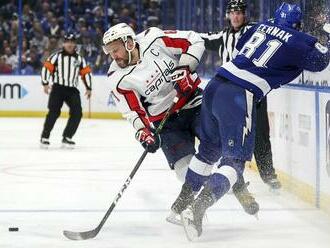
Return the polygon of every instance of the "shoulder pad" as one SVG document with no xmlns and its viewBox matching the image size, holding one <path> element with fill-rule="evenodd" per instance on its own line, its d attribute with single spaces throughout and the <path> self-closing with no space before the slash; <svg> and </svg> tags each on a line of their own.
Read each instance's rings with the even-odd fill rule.
<svg viewBox="0 0 330 248">
<path fill-rule="evenodd" d="M 49 55 L 46 60 L 50 61 L 53 60 L 54 57 L 58 56 L 59 53 L 63 51 L 63 49 L 58 49 L 56 50 Z"/>
<path fill-rule="evenodd" d="M 137 35 L 137 42 L 139 45 L 142 52 L 144 51 L 159 38 L 160 38 L 166 35 L 165 34 L 164 31 L 160 29 L 155 27 L 152 27 Z"/>
<path fill-rule="evenodd" d="M 144 43 L 149 43 L 153 42 L 153 40 L 159 37 L 165 36 L 164 35 L 164 31 L 160 29 L 155 27 L 150 27 L 152 28 L 149 28 L 143 32 L 138 34 L 137 37 L 137 41 L 142 40 L 143 40 Z"/>
<path fill-rule="evenodd" d="M 63 49 L 56 49 L 55 51 L 51 53 L 49 57 L 51 57 L 63 51 Z"/>
</svg>

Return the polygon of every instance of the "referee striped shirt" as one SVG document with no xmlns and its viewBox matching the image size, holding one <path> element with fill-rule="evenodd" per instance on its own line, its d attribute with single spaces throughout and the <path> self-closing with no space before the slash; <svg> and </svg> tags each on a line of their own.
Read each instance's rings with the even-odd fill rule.
<svg viewBox="0 0 330 248">
<path fill-rule="evenodd" d="M 51 83 L 69 87 L 78 87 L 78 77 L 80 76 L 87 90 L 91 90 L 92 86 L 91 73 L 91 69 L 89 65 L 87 65 L 86 60 L 82 56 L 77 53 L 69 54 L 63 50 L 54 53 L 45 61 L 41 72 L 42 82 L 43 85 L 48 85 L 51 81 Z"/>
<path fill-rule="evenodd" d="M 240 37 L 250 28 L 254 25 L 256 24 L 253 23 L 249 23 L 244 25 L 237 31 L 230 27 L 218 32 L 214 32 L 204 33 L 200 34 L 203 39 L 204 39 L 205 43 L 205 48 L 208 50 L 218 51 L 219 53 L 220 59 L 221 59 L 223 64 L 224 63 L 230 61 L 233 59 L 233 53 L 237 43 Z"/>
</svg>

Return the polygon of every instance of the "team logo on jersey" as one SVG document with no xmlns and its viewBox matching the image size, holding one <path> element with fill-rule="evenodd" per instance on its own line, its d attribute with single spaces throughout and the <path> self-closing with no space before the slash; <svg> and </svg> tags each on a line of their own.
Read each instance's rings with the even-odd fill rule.
<svg viewBox="0 0 330 248">
<path fill-rule="evenodd" d="M 145 92 L 146 95 L 149 95 L 154 92 L 159 91 L 160 87 L 163 83 L 170 83 L 171 81 L 168 76 L 170 75 L 175 65 L 175 64 L 171 59 L 168 63 L 164 60 L 163 59 L 162 63 L 158 63 L 155 61 L 153 61 L 157 68 L 158 68 L 156 71 L 156 76 L 152 75 L 151 74 L 151 79 L 146 81 L 147 85 L 147 89 Z"/>
<path fill-rule="evenodd" d="M 75 67 L 79 67 L 80 65 L 79 61 L 76 59 L 75 60 L 73 63 Z"/>
<path fill-rule="evenodd" d="M 234 147 L 235 145 L 235 143 L 233 139 L 229 139 L 228 142 L 228 146 L 230 147 Z"/>
</svg>

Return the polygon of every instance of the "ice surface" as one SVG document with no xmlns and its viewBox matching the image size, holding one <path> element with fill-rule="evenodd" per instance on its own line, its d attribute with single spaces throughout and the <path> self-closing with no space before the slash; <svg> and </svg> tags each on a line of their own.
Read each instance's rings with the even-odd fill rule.
<svg viewBox="0 0 330 248">
<path fill-rule="evenodd" d="M 160 247 L 164 248 L 197 247 L 218 248 L 222 247 L 267 248 L 291 247 L 304 248 L 330 248 L 330 218 L 312 206 L 304 204 L 288 193 L 282 192 L 280 196 L 272 195 L 257 175 L 251 172 L 246 173 L 251 183 L 250 189 L 255 195 L 261 206 L 258 220 L 244 213 L 233 195 L 227 195 L 208 212 L 203 235 L 198 243 L 188 243 L 181 227 L 169 224 L 165 221 L 169 208 L 179 191 L 180 185 L 173 172 L 169 170 L 162 152 L 148 155 L 132 182 L 98 236 L 94 240 L 82 241 L 69 241 L 62 234 L 63 230 L 83 231 L 95 228 L 137 161 L 143 150 L 134 139 L 134 132 L 127 122 L 107 120 L 83 120 L 74 139 L 78 145 L 75 150 L 60 150 L 61 134 L 65 124 L 65 119 L 59 119 L 51 136 L 51 148 L 42 151 L 39 147 L 39 137 L 44 119 L 0 118 L 0 248 L 60 248 L 64 247 L 95 248 L 133 248 Z M 20 227 L 20 232 L 8 232 L 8 227 Z"/>
</svg>

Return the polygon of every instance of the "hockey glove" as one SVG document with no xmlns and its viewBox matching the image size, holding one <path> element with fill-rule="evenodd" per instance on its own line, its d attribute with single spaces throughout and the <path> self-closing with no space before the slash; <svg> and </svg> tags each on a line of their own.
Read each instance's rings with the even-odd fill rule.
<svg viewBox="0 0 330 248">
<path fill-rule="evenodd" d="M 323 26 L 323 30 L 327 33 L 330 34 L 330 23 L 325 23 Z"/>
<path fill-rule="evenodd" d="M 173 83 L 175 83 L 175 88 L 177 91 L 179 95 L 186 96 L 190 94 L 194 88 L 194 83 L 195 83 L 191 77 L 191 73 L 188 66 L 181 66 L 174 68 L 170 76 Z"/>
<path fill-rule="evenodd" d="M 330 40 L 330 23 L 326 23 L 323 25 L 323 29 L 327 34 L 327 39 L 328 37 L 327 44 L 326 46 L 329 48 L 330 44 L 329 46 Z"/>
<path fill-rule="evenodd" d="M 161 145 L 161 143 L 160 136 L 153 133 L 147 128 L 142 128 L 144 129 L 140 129 L 136 132 L 135 137 L 147 151 L 151 153 L 155 153 Z"/>
</svg>

